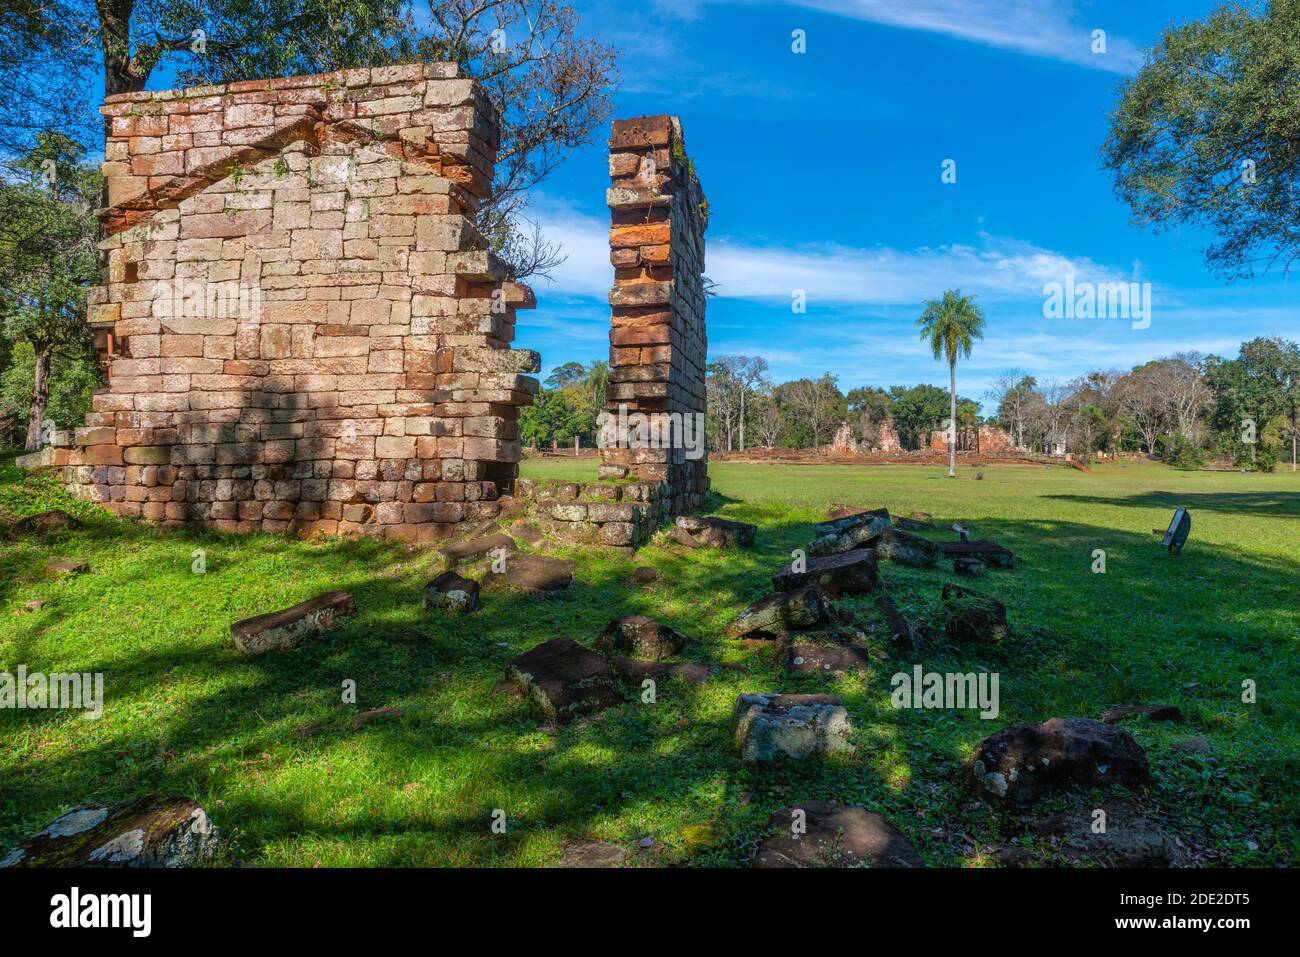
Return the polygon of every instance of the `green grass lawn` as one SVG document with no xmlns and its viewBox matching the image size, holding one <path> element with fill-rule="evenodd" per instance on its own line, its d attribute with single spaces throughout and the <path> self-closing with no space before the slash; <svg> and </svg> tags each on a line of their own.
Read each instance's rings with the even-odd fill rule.
<svg viewBox="0 0 1300 957">
<path fill-rule="evenodd" d="M 0 508 L 11 518 L 61 506 L 86 519 L 85 528 L 40 542 L 0 538 L 0 671 L 103 672 L 106 713 L 96 722 L 68 712 L 0 710 L 0 851 L 77 803 L 119 801 L 156 791 L 196 798 L 234 842 L 231 858 L 252 865 L 539 865 L 557 863 L 566 841 L 593 837 L 637 849 L 643 863 L 743 864 L 773 810 L 811 797 L 847 801 L 883 812 L 933 865 L 981 864 L 984 846 L 1018 836 L 1016 821 L 964 798 L 958 772 L 973 745 L 1007 723 L 1099 714 L 1109 705 L 1153 701 L 1182 707 L 1184 724 L 1128 723 L 1149 754 L 1155 783 L 1142 805 L 1191 846 L 1214 849 L 1223 865 L 1293 865 L 1300 855 L 1300 478 L 1179 471 L 1156 465 L 1109 465 L 1085 474 L 1065 469 L 989 467 L 983 481 L 933 468 L 715 464 L 713 512 L 760 525 L 758 545 L 740 553 L 648 546 L 634 560 L 593 549 L 555 548 L 578 562 L 577 582 L 563 598 L 542 600 L 489 595 L 478 614 L 454 621 L 423 614 L 419 594 L 435 563 L 432 551 L 385 544 L 160 532 L 66 499 L 51 478 L 0 466 Z M 728 621 L 758 596 L 832 502 L 932 512 L 941 528 L 955 520 L 1014 549 L 1022 561 L 1014 571 L 991 572 L 974 586 L 1006 602 L 1014 635 L 1002 648 L 935 650 L 922 658 L 928 670 L 999 672 L 1002 714 L 988 722 L 970 712 L 894 710 L 888 677 L 913 662 L 882 659 L 872 674 L 788 677 L 766 656 L 720 636 Z M 546 728 L 525 702 L 491 692 L 508 658 L 558 634 L 589 642 L 613 616 L 639 611 L 700 639 L 686 657 L 738 664 L 703 687 L 662 683 L 654 706 L 638 701 L 559 729 Z M 737 693 L 762 690 L 825 691 L 840 695 L 854 717 L 856 754 L 796 767 L 746 769 L 730 747 L 729 718 Z M 295 651 L 246 662 L 230 645 L 229 624 L 337 588 L 355 596 L 359 614 L 336 631 Z M 940 584 L 955 576 L 885 564 L 881 571 L 906 613 L 934 619 Z M 1192 537 L 1181 557 L 1165 554 L 1151 529 L 1165 526 L 1176 504 L 1193 509 Z M 592 478 L 594 460 L 527 462 L 524 474 L 553 478 Z M 866 597 L 851 603 L 874 648 L 885 649 L 883 621 Z M 50 558 L 84 558 L 92 573 L 56 581 L 43 567 Z M 387 705 L 403 715 L 352 730 L 357 711 Z M 1175 751 L 1169 746 L 1196 734 L 1212 742 L 1212 756 Z M 637 564 L 654 565 L 663 575 L 653 587 L 630 583 Z M 493 810 L 506 811 L 507 833 L 492 834 Z M 340 702 L 347 679 L 357 682 L 357 705 Z M 1090 572 L 1097 548 L 1106 550 L 1107 574 Z M 206 552 L 206 574 L 191 572 L 196 548 Z M 1246 679 L 1257 684 L 1257 704 L 1241 701 Z M 45 600 L 37 613 L 20 610 L 29 599 Z"/>
</svg>

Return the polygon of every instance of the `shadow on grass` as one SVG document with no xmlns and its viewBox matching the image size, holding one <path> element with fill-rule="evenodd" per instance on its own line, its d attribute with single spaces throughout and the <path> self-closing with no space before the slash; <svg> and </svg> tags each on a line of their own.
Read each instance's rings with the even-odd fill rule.
<svg viewBox="0 0 1300 957">
<path fill-rule="evenodd" d="M 549 599 L 490 593 L 481 612 L 459 620 L 424 616 L 418 593 L 432 556 L 374 542 L 332 542 L 314 554 L 286 554 L 284 573 L 293 576 L 296 562 L 325 562 L 334 586 L 354 594 L 358 616 L 294 652 L 245 661 L 230 646 L 224 620 L 201 638 L 96 653 L 83 669 L 106 673 L 108 717 L 198 685 L 158 720 L 39 750 L 0 777 L 6 836 L 30 832 L 77 802 L 122 800 L 152 791 L 187 793 L 206 803 L 220 826 L 241 830 L 243 857 L 253 863 L 304 846 L 377 864 L 508 863 L 554 857 L 549 838 L 610 835 L 627 843 L 665 823 L 714 823 L 723 838 L 696 863 L 739 864 L 774 809 L 811 797 L 860 803 L 887 814 L 933 863 L 960 861 L 970 841 L 992 837 L 1003 822 L 962 800 L 958 770 L 973 743 L 1008 723 L 1072 715 L 1096 716 L 1108 705 L 1153 699 L 1181 705 L 1189 718 L 1178 734 L 1210 734 L 1228 778 L 1200 779 L 1203 768 L 1169 752 L 1167 729 L 1134 725 L 1158 772 L 1154 802 L 1187 807 L 1186 818 L 1241 832 L 1267 821 L 1281 846 L 1296 842 L 1297 656 L 1296 563 L 1192 546 L 1172 557 L 1146 536 L 1065 522 L 980 520 L 976 532 L 1010 546 L 1022 559 L 1017 571 L 991 573 L 972 586 L 1007 603 L 1014 637 L 1004 648 L 931 648 L 923 656 L 927 669 L 1000 671 L 1002 714 L 993 722 L 950 711 L 896 711 L 889 704 L 889 675 L 914 663 L 887 659 L 870 674 L 833 678 L 782 674 L 770 659 L 721 638 L 722 629 L 745 604 L 770 590 L 769 576 L 809 539 L 817 513 L 743 504 L 716 496 L 709 510 L 761 525 L 754 550 L 714 552 L 650 546 L 640 557 L 663 575 L 650 589 L 629 584 L 633 562 L 597 551 L 556 549 L 579 560 L 578 579 L 566 596 Z M 704 688 L 668 682 L 651 708 L 626 688 L 628 703 L 597 718 L 547 730 L 526 703 L 491 692 L 508 658 L 560 634 L 588 643 L 611 617 L 648 613 L 699 639 L 684 658 L 740 661 L 744 672 L 722 671 Z M 856 720 L 857 755 L 798 766 L 744 767 L 731 746 L 728 716 L 736 693 L 759 690 L 828 691 L 841 695 Z M 935 620 L 940 584 L 958 580 L 948 572 L 884 565 L 881 575 L 909 614 Z M 279 554 L 285 540 L 165 532 L 182 553 L 203 542 L 238 543 L 243 553 Z M 79 534 L 131 547 L 157 534 L 133 523 L 112 522 Z M 40 620 L 20 648 L 54 670 L 60 650 L 45 647 L 61 621 Z M 49 712 L 22 712 L 6 734 L 33 735 L 81 718 Z M 869 598 L 851 602 L 874 647 L 890 654 Z M 351 730 L 357 710 L 401 707 L 402 717 Z M 1268 690 L 1254 710 L 1240 702 L 1240 679 L 1254 675 Z M 504 808 L 512 825 L 504 838 L 490 834 L 491 813 Z M 1108 574 L 1089 571 L 1095 547 L 1108 551 Z M 344 679 L 357 681 L 356 707 L 339 703 Z"/>
</svg>

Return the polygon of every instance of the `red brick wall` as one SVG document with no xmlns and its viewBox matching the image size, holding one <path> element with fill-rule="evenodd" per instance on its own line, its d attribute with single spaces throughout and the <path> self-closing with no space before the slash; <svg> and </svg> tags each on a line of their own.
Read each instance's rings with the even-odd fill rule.
<svg viewBox="0 0 1300 957">
<path fill-rule="evenodd" d="M 705 412 L 705 368 L 707 348 L 703 278 L 707 204 L 687 151 L 679 119 L 662 115 L 614 121 L 610 143 L 608 204 L 611 209 L 610 245 L 615 278 L 609 297 L 612 314 L 610 360 L 611 374 L 606 407 L 612 413 L 673 413 L 688 415 Z M 699 509 L 708 486 L 706 457 L 693 459 L 680 446 L 668 448 L 605 447 L 602 451 L 606 478 L 630 472 L 640 480 L 667 483 L 662 499 L 664 512 L 679 514 Z"/>
</svg>

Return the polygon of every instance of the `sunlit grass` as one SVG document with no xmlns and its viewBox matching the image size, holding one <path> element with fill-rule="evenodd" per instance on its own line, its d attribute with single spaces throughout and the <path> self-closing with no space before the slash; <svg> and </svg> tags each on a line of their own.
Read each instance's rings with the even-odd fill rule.
<svg viewBox="0 0 1300 957">
<path fill-rule="evenodd" d="M 1233 863 L 1292 864 L 1300 857 L 1300 664 L 1300 481 L 1295 476 L 1186 472 L 1140 464 L 1074 470 L 994 467 L 949 481 L 941 468 L 715 464 L 711 468 L 715 512 L 760 524 L 756 549 L 729 553 L 648 546 L 633 560 L 598 550 L 561 549 L 579 561 L 577 583 L 566 597 L 542 602 L 491 594 L 479 614 L 452 622 L 423 614 L 419 594 L 434 565 L 431 552 L 372 542 L 298 542 L 273 536 L 159 533 L 65 498 L 52 480 L 0 469 L 0 506 L 11 518 L 58 505 L 85 517 L 85 529 L 44 542 L 0 540 L 0 670 L 103 671 L 107 702 L 101 721 L 54 712 L 0 711 L 0 848 L 79 802 L 120 800 L 155 791 L 192 794 L 237 841 L 237 858 L 254 865 L 537 865 L 557 862 L 566 840 L 589 837 L 626 844 L 639 862 L 741 864 L 772 810 L 805 798 L 843 799 L 879 810 L 907 833 L 930 864 L 962 865 L 1004 834 L 998 817 L 962 799 L 957 771 L 973 743 L 1008 722 L 1100 713 L 1108 705 L 1144 700 L 1177 703 L 1188 718 L 1184 725 L 1131 724 L 1151 758 L 1158 786 L 1147 800 L 1174 814 L 1186 834 L 1225 850 Z M 976 583 L 1009 607 L 1015 637 L 1005 648 L 934 650 L 923 661 L 933 671 L 999 671 L 1002 714 L 992 722 L 969 713 L 896 711 L 889 705 L 889 676 L 912 663 L 882 659 L 871 673 L 834 678 L 784 676 L 767 656 L 719 637 L 728 621 L 757 596 L 833 501 L 932 512 L 940 529 L 955 520 L 1016 550 L 1022 564 Z M 524 703 L 491 692 L 509 657 L 557 634 L 589 642 L 611 617 L 638 611 L 700 638 L 688 657 L 740 664 L 706 686 L 660 685 L 657 705 L 630 704 L 558 730 L 546 729 Z M 728 720 L 738 692 L 772 690 L 837 692 L 855 717 L 857 754 L 803 767 L 747 770 L 732 753 Z M 246 662 L 229 645 L 229 623 L 338 587 L 352 592 L 359 615 L 332 634 L 293 653 Z M 933 617 L 947 572 L 884 567 L 884 575 L 907 614 Z M 1181 503 L 1193 509 L 1192 539 L 1181 557 L 1166 554 L 1153 533 Z M 591 479 L 594 459 L 526 462 L 533 477 Z M 84 558 L 93 572 L 59 582 L 42 570 L 51 557 Z M 875 606 L 866 598 L 851 602 L 875 649 L 885 648 Z M 1171 751 L 1170 744 L 1197 733 L 1212 741 L 1212 759 Z M 385 705 L 404 713 L 353 731 L 356 711 Z M 660 568 L 661 581 L 647 589 L 629 582 L 638 562 Z M 357 681 L 358 705 L 340 703 L 343 679 Z M 1245 678 L 1258 683 L 1258 704 L 1240 701 Z M 489 828 L 496 808 L 508 815 L 505 836 Z M 195 548 L 206 552 L 207 574 L 191 573 Z M 1097 548 L 1106 550 L 1107 574 L 1090 572 Z M 46 602 L 38 613 L 20 610 L 30 598 Z M 710 834 L 708 847 L 683 835 Z"/>
</svg>

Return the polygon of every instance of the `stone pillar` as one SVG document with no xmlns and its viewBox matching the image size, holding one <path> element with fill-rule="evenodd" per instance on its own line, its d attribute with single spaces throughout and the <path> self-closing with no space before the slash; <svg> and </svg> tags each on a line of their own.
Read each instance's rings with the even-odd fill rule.
<svg viewBox="0 0 1300 957">
<path fill-rule="evenodd" d="M 413 64 L 109 97 L 100 111 L 111 119 L 104 166 L 109 204 L 103 215 L 103 283 L 90 292 L 89 320 L 111 347 L 109 386 L 96 394 L 85 427 L 76 431 L 63 476 L 74 492 L 123 514 L 174 524 L 245 530 L 366 534 L 408 540 L 437 538 L 499 514 L 498 495 L 513 485 L 520 456 L 516 412 L 536 394 L 537 354 L 510 349 L 516 309 L 534 305 L 530 289 L 511 283 L 470 219 L 490 187 L 498 133 L 495 109 L 476 84 L 450 63 Z"/>
<path fill-rule="evenodd" d="M 703 442 L 706 351 L 704 269 L 704 237 L 709 209 L 685 145 L 679 118 L 662 115 L 613 122 L 609 162 L 612 184 L 606 195 L 611 211 L 611 259 L 616 275 L 609 297 L 612 313 L 609 385 L 607 391 L 608 426 L 603 432 L 603 478 L 627 476 L 662 484 L 660 499 L 665 514 L 680 514 L 700 509 L 708 487 L 707 458 Z M 698 455 L 685 444 L 698 443 Z M 642 425 L 638 414 L 652 418 Z"/>
</svg>

